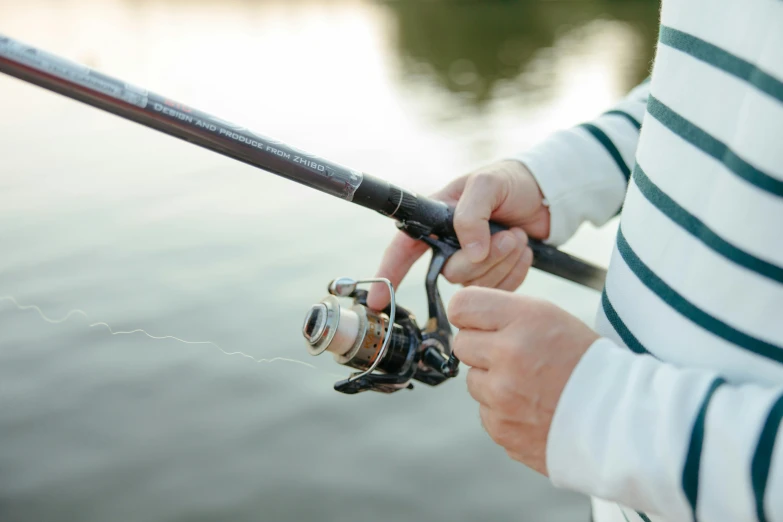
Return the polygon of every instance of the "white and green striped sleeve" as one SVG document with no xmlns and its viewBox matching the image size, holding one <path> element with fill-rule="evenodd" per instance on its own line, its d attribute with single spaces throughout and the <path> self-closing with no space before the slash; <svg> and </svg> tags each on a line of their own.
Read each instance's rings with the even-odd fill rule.
<svg viewBox="0 0 783 522">
<path fill-rule="evenodd" d="M 558 130 L 536 146 L 512 157 L 526 165 L 536 179 L 549 206 L 551 216 L 550 235 L 546 242 L 558 246 L 566 242 L 584 221 L 588 221 L 597 226 L 603 225 L 618 213 L 621 208 L 632 169 L 649 90 L 649 82 L 645 81 L 636 87 L 623 99 L 611 109 L 593 120 L 569 129 Z"/>
<path fill-rule="evenodd" d="M 567 385 L 551 426 L 547 450 L 547 464 L 550 478 L 555 486 L 580 492 L 630 508 L 629 516 L 644 520 L 734 522 L 770 522 L 783 520 L 783 443 L 779 428 L 783 414 L 783 385 L 728 384 L 717 372 L 694 368 L 681 368 L 646 355 L 635 354 L 607 339 L 600 339 L 587 351 Z"/>
<path fill-rule="evenodd" d="M 783 522 L 783 197 L 783 3 L 779 0 L 664 0 L 649 102 L 595 329 L 604 337 L 591 346 L 570 377 L 555 412 L 548 439 L 547 466 L 553 484 L 607 501 L 597 521 Z"/>
</svg>

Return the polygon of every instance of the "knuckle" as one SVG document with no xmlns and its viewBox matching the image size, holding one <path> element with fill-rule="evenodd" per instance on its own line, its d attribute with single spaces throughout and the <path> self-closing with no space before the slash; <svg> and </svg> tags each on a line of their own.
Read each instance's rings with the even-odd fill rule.
<svg viewBox="0 0 783 522">
<path fill-rule="evenodd" d="M 492 248 L 491 257 L 497 259 L 514 254 L 517 255 L 522 251 L 524 245 L 514 233 L 510 231 L 502 231 L 493 235 L 491 240 Z"/>
<path fill-rule="evenodd" d="M 505 379 L 497 379 L 492 382 L 490 394 L 491 393 L 493 405 L 499 409 L 504 411 L 512 409 L 516 401 L 516 388 Z"/>
<path fill-rule="evenodd" d="M 496 418 L 488 408 L 481 406 L 480 409 L 480 414 L 481 422 L 483 427 L 490 435 L 494 440 L 495 434 L 497 431 L 497 422 Z"/>
<path fill-rule="evenodd" d="M 488 426 L 489 420 L 488 418 L 489 414 L 489 410 L 483 405 L 482 404 L 479 408 L 479 415 L 482 427 L 486 430 L 489 431 Z"/>
<path fill-rule="evenodd" d="M 505 340 L 498 342 L 494 348 L 495 356 L 499 363 L 503 365 L 503 367 L 508 367 L 512 365 L 514 358 L 514 347 L 511 342 Z"/>
<path fill-rule="evenodd" d="M 505 422 L 499 420 L 494 422 L 493 428 L 493 432 L 490 434 L 495 442 L 502 447 L 510 447 L 513 442 L 513 437 L 508 428 Z"/>
<path fill-rule="evenodd" d="M 507 455 L 513 460 L 524 463 L 525 461 L 525 456 L 521 453 L 517 451 L 511 450 L 506 450 Z"/>
<path fill-rule="evenodd" d="M 450 300 L 447 311 L 447 315 L 451 318 L 462 318 L 469 309 L 471 303 L 475 298 L 478 292 L 476 288 L 463 288 L 455 293 Z"/>
<path fill-rule="evenodd" d="M 445 279 L 451 283 L 458 284 L 464 283 L 468 278 L 467 270 L 465 268 L 463 261 L 459 256 L 460 252 L 459 252 L 443 267 L 442 274 Z"/>
<path fill-rule="evenodd" d="M 492 287 L 488 278 L 489 276 L 469 282 L 466 286 L 481 288 L 488 288 Z"/>
<path fill-rule="evenodd" d="M 489 169 L 485 170 L 479 171 L 470 175 L 468 179 L 468 184 L 475 187 L 486 188 L 492 188 L 498 185 L 499 177 L 497 171 L 493 169 Z"/>
<path fill-rule="evenodd" d="M 453 218 L 453 224 L 456 231 L 459 232 L 467 230 L 471 228 L 474 224 L 475 218 L 470 210 L 465 208 L 459 207 L 455 212 Z"/>
<path fill-rule="evenodd" d="M 494 360 L 496 365 L 500 368 L 511 370 L 512 368 L 516 368 L 517 364 L 515 356 L 508 350 L 500 349 L 496 350 L 493 354 Z M 501 395 L 505 392 L 502 390 L 497 390 L 498 395 Z"/>
<path fill-rule="evenodd" d="M 512 277 L 516 280 L 518 280 L 520 284 L 525 281 L 530 270 L 530 266 L 521 262 L 516 265 L 513 271 L 513 275 Z"/>
<path fill-rule="evenodd" d="M 468 391 L 472 398 L 478 402 L 481 399 L 478 387 L 477 379 L 479 375 L 475 369 L 471 368 L 467 373 L 466 378 L 466 382 Z"/>
<path fill-rule="evenodd" d="M 529 269 L 533 262 L 534 257 L 532 249 L 527 248 L 523 253 L 521 259 L 521 263 L 525 268 L 525 270 Z"/>
<path fill-rule="evenodd" d="M 474 279 L 471 279 L 463 283 L 463 286 L 468 287 L 479 288 L 488 286 L 485 282 L 492 276 L 492 272 L 488 273 Z"/>
<path fill-rule="evenodd" d="M 510 366 L 517 367 L 522 364 L 524 364 L 524 351 L 521 347 L 520 341 L 521 335 L 517 334 L 512 338 L 506 339 L 502 346 L 502 352 L 506 362 Z"/>
<path fill-rule="evenodd" d="M 524 251 L 527 247 L 528 242 L 526 237 L 520 237 L 515 234 L 514 236 L 515 242 L 515 246 L 514 251 L 520 256 L 524 254 Z"/>
<path fill-rule="evenodd" d="M 526 259 L 524 253 L 523 253 L 516 264 L 515 269 L 518 275 L 524 279 L 527 275 L 532 265 L 532 259 Z"/>
<path fill-rule="evenodd" d="M 442 276 L 448 281 L 455 284 L 459 283 L 458 279 L 459 275 L 458 271 L 455 268 L 453 264 L 449 263 L 444 266 L 444 267 L 441 273 Z"/>
<path fill-rule="evenodd" d="M 494 169 L 479 171 L 468 176 L 466 182 L 464 194 L 470 194 L 474 200 L 475 196 L 486 197 L 500 190 L 502 186 L 501 178 Z"/>
<path fill-rule="evenodd" d="M 447 316 L 452 322 L 459 323 L 463 317 L 467 307 L 470 297 L 467 289 L 463 289 L 455 293 L 450 300 L 447 310 Z"/>
<path fill-rule="evenodd" d="M 460 292 L 457 292 L 450 300 L 447 309 L 447 314 L 449 318 L 453 321 L 458 318 L 462 307 Z"/>
<path fill-rule="evenodd" d="M 475 388 L 468 384 L 468 392 L 472 399 L 475 401 L 480 403 L 480 397 L 476 391 Z"/>
<path fill-rule="evenodd" d="M 514 291 L 521 285 L 524 280 L 524 277 L 522 273 L 520 273 L 519 269 L 514 269 L 503 284 L 503 289 L 509 291 Z"/>
<path fill-rule="evenodd" d="M 522 245 L 527 245 L 529 241 L 529 238 L 527 234 L 524 230 L 520 228 L 515 228 L 514 231 Z"/>
<path fill-rule="evenodd" d="M 460 330 L 455 336 L 452 345 L 452 349 L 454 353 L 457 357 L 461 359 L 463 354 L 467 347 L 463 331 L 462 333 Z M 470 371 L 467 375 L 467 380 L 470 381 Z"/>
<path fill-rule="evenodd" d="M 477 375 L 475 369 L 471 368 L 467 370 L 466 377 L 466 383 L 469 390 L 475 387 L 476 383 L 475 380 Z M 456 349 L 455 352 L 456 354 Z"/>
</svg>

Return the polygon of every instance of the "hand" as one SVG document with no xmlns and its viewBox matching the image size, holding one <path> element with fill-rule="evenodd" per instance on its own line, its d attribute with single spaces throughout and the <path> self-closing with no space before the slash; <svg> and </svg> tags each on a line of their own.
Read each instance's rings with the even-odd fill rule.
<svg viewBox="0 0 783 522">
<path fill-rule="evenodd" d="M 547 476 L 546 457 L 546 443 L 553 415 L 565 385 L 581 357 L 599 336 L 578 319 L 550 303 L 517 294 L 482 288 L 467 288 L 456 293 L 449 302 L 448 315 L 451 322 L 460 329 L 453 342 L 453 351 L 462 362 L 471 367 L 467 374 L 467 383 L 470 394 L 480 405 L 480 416 L 484 427 L 494 441 L 505 449 L 510 457 Z"/>
<path fill-rule="evenodd" d="M 516 290 L 525 278 L 534 256 L 528 245 L 528 236 L 545 240 L 549 234 L 550 213 L 543 203 L 543 196 L 532 174 L 519 162 L 510 160 L 497 163 L 456 179 L 431 197 L 455 206 L 454 226 L 462 249 L 451 257 L 441 273 L 451 283 L 467 286 L 491 287 L 511 291 Z M 427 245 L 400 231 L 385 252 L 377 277 L 387 277 L 396 288 L 414 263 L 429 249 Z M 369 307 L 379 311 L 390 302 L 386 285 L 375 284 L 371 288 L 368 298 Z M 491 236 L 489 230 L 490 219 L 506 225 L 511 229 Z"/>
</svg>

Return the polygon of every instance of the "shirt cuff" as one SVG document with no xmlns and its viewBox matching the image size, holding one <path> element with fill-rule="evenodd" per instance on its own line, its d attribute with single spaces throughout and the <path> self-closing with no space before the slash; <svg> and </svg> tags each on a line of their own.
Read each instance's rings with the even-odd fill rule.
<svg viewBox="0 0 783 522">
<path fill-rule="evenodd" d="M 555 247 L 562 245 L 572 237 L 583 222 L 589 221 L 599 227 L 615 215 L 624 197 L 627 185 L 612 158 L 598 141 L 584 130 L 573 128 L 557 131 L 530 149 L 507 158 L 518 161 L 527 167 L 538 184 L 549 208 L 550 216 L 550 235 L 544 242 Z"/>
<path fill-rule="evenodd" d="M 600 493 L 602 478 L 602 470 L 606 470 L 604 459 L 606 455 L 600 446 L 596 447 L 595 442 L 604 439 L 601 435 L 611 428 L 604 424 L 614 418 L 614 410 L 622 397 L 618 396 L 630 371 L 635 355 L 604 337 L 594 342 L 579 361 L 563 390 L 554 414 L 548 436 L 546 453 L 547 469 L 550 480 L 555 487 L 569 489 L 586 494 Z"/>
</svg>

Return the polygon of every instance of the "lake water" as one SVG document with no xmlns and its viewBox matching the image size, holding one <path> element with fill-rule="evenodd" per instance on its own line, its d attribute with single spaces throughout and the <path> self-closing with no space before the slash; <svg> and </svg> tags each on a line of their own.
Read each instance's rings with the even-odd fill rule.
<svg viewBox="0 0 783 522">
<path fill-rule="evenodd" d="M 381 216 L 5 76 L 0 76 L 0 395 L 0 521 L 197 521 L 588 520 L 587 499 L 552 488 L 546 480 L 513 461 L 485 435 L 462 376 L 435 388 L 419 386 L 412 392 L 343 396 L 331 386 L 349 373 L 327 356 L 312 358 L 306 351 L 300 328 L 307 309 L 324 296 L 326 283 L 336 276 L 370 277 L 396 227 Z M 426 194 L 455 176 L 533 144 L 549 131 L 595 116 L 647 75 L 657 29 L 656 1 L 431 2 L 179 0 L 0 0 L 0 33 L 39 46 L 320 155 Z M 549 299 L 590 323 L 600 294 L 536 271 L 519 291 Z M 597 230 L 586 226 L 564 249 L 606 266 L 617 224 Z M 424 318 L 423 259 L 400 288 L 399 301 Z M 457 289 L 442 282 L 445 300 Z M 305 362 L 265 361 L 279 357 Z"/>
</svg>

